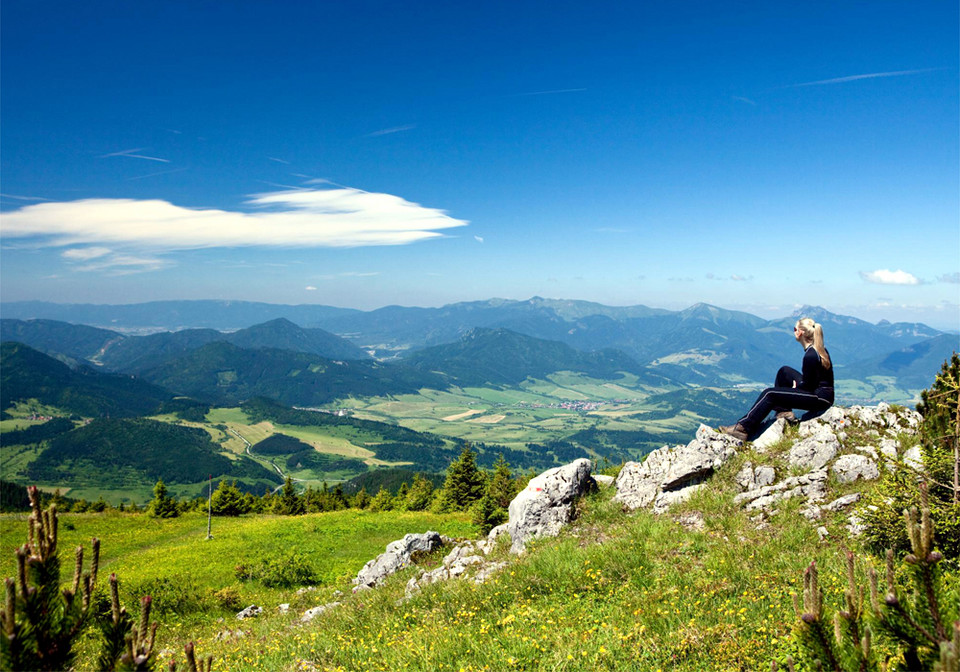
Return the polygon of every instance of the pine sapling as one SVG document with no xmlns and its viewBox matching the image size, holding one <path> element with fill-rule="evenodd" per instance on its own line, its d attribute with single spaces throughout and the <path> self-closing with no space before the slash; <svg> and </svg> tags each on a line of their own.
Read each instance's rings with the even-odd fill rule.
<svg viewBox="0 0 960 672">
<path fill-rule="evenodd" d="M 58 520 L 55 503 L 45 511 L 41 511 L 39 490 L 31 486 L 28 490 L 32 509 L 28 522 L 28 542 L 17 550 L 17 579 L 6 579 L 5 601 L 0 616 L 2 631 L 0 638 L 0 667 L 5 670 L 63 670 L 71 667 L 75 656 L 73 648 L 74 641 L 88 623 L 92 595 L 96 582 L 99 560 L 99 539 L 92 539 L 92 558 L 89 572 L 83 573 L 83 546 L 76 548 L 72 587 L 61 591 L 60 563 L 57 551 L 58 533 Z"/>
<path fill-rule="evenodd" d="M 41 511 L 39 490 L 32 486 L 28 491 L 33 509 L 28 521 L 28 543 L 16 550 L 18 577 L 5 579 L 4 603 L 0 613 L 0 670 L 58 671 L 73 669 L 75 642 L 92 619 L 92 601 L 99 565 L 100 543 L 95 537 L 92 541 L 92 556 L 89 572 L 83 572 L 84 551 L 82 546 L 76 549 L 72 587 L 61 590 L 60 565 L 57 549 L 58 535 L 58 516 L 55 502 L 45 511 Z M 120 603 L 117 577 L 113 573 L 109 579 L 111 607 L 110 617 L 100 618 L 98 625 L 104 638 L 96 668 L 105 672 L 139 672 L 154 670 L 153 649 L 157 625 L 148 623 L 152 600 L 149 596 L 142 599 L 139 623 L 135 626 Z M 197 665 L 194 648 L 191 642 L 185 648 L 188 672 L 209 672 L 212 666 L 212 656 Z M 176 665 L 172 660 L 167 667 L 174 672 Z"/>
<path fill-rule="evenodd" d="M 854 555 L 846 552 L 847 584 L 844 608 L 834 613 L 832 638 L 826 625 L 822 590 L 819 586 L 816 564 L 812 562 L 804 573 L 803 610 L 794 598 L 796 612 L 801 622 L 797 630 L 798 641 L 815 669 L 833 670 L 838 672 L 884 670 L 891 664 L 910 670 L 930 669 L 957 672 L 960 653 L 960 621 L 957 613 L 960 605 L 945 600 L 940 566 L 944 556 L 934 548 L 934 533 L 925 489 L 921 489 L 923 508 L 919 515 L 915 507 L 903 513 L 912 551 L 904 558 L 905 568 L 912 582 L 906 591 L 898 583 L 892 548 L 886 555 L 886 593 L 881 600 L 877 572 L 871 568 L 869 575 L 870 610 L 865 607 L 864 592 L 856 583 Z M 889 640 L 900 649 L 900 656 L 879 663 L 871 647 L 874 633 Z"/>
</svg>

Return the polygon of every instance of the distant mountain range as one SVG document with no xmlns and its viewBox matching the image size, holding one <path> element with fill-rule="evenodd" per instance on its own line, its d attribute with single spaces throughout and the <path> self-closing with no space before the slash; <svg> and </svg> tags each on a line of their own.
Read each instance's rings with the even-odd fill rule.
<svg viewBox="0 0 960 672">
<path fill-rule="evenodd" d="M 247 349 L 270 348 L 317 355 L 329 359 L 358 360 L 370 359 L 370 355 L 345 339 L 318 328 L 301 328 L 283 317 L 233 332 L 226 333 L 210 329 L 191 329 L 140 336 L 126 335 L 110 330 L 43 319 L 22 320 L 0 319 L 0 340 L 22 342 L 44 352 L 77 360 L 85 360 L 112 370 L 139 373 L 158 366 L 210 343 L 223 342 Z"/>
<path fill-rule="evenodd" d="M 322 306 L 288 306 L 247 302 L 177 301 L 115 306 L 67 305 L 32 302 L 2 304 L 1 339 L 22 342 L 72 364 L 95 364 L 109 370 L 133 373 L 175 391 L 214 400 L 243 398 L 244 394 L 263 394 L 291 403 L 318 403 L 336 394 L 376 394 L 379 387 L 392 393 L 418 385 L 514 385 L 528 377 L 542 378 L 558 370 L 572 370 L 603 379 L 626 371 L 657 384 L 727 387 L 738 384 L 768 384 L 779 365 L 799 363 L 801 353 L 791 333 L 798 316 L 810 316 L 822 323 L 838 380 L 890 376 L 902 390 L 925 388 L 949 353 L 960 348 L 960 334 L 946 334 L 921 323 L 872 323 L 809 306 L 773 321 L 700 303 L 680 312 L 639 306 L 613 307 L 586 302 L 534 298 L 524 301 L 494 299 L 432 308 L 385 307 L 371 312 Z M 189 328 L 137 336 L 131 331 L 181 327 Z M 327 371 L 323 381 L 310 368 Z M 330 366 L 330 360 L 348 364 Z M 374 364 L 370 352 L 382 362 Z"/>
<path fill-rule="evenodd" d="M 453 343 L 428 347 L 408 354 L 400 361 L 418 370 L 444 375 L 452 383 L 460 386 L 517 385 L 528 378 L 544 379 L 558 371 L 575 371 L 593 378 L 608 380 L 620 378 L 623 372 L 636 374 L 644 382 L 652 386 L 676 387 L 677 383 L 651 371 L 620 351 L 609 349 L 585 353 L 558 341 L 549 341 L 528 336 L 502 328 L 496 329 L 476 328 L 468 331 Z"/>
</svg>

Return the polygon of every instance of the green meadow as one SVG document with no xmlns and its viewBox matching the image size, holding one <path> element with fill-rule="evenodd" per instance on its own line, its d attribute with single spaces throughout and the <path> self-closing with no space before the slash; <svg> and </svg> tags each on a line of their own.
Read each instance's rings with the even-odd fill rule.
<svg viewBox="0 0 960 672">
<path fill-rule="evenodd" d="M 97 535 L 102 541 L 101 586 L 110 571 L 120 576 L 122 601 L 134 612 L 140 594 L 152 594 L 162 661 L 194 640 L 201 655 L 214 655 L 214 670 L 246 671 L 345 670 L 763 670 L 794 652 L 792 596 L 801 590 L 801 573 L 811 560 L 817 560 L 828 605 L 841 606 L 845 587 L 843 551 L 846 547 L 858 553 L 857 577 L 882 563 L 861 551 L 858 540 L 842 534 L 841 514 L 822 521 L 838 534 L 821 543 L 814 527 L 798 517 L 799 502 L 786 502 L 765 529 L 758 529 L 730 498 L 738 490 L 732 479 L 739 464 L 756 456 L 746 452 L 711 481 L 711 486 L 665 516 L 623 512 L 608 489 L 581 500 L 578 520 L 558 537 L 535 542 L 522 557 L 508 557 L 503 546 L 493 553 L 510 564 L 483 585 L 460 579 L 428 586 L 408 600 L 403 587 L 418 567 L 406 568 L 379 589 L 352 594 L 350 578 L 391 541 L 407 533 L 434 529 L 456 538 L 475 534 L 465 515 L 346 511 L 297 517 L 251 516 L 213 520 L 213 540 L 206 540 L 206 518 L 195 513 L 171 521 L 119 513 L 66 515 L 61 519 L 61 553 Z M 316 589 L 298 592 L 296 585 L 282 588 L 237 579 L 238 568 L 271 559 L 310 568 Z M 0 516 L 2 572 L 13 573 L 12 550 L 24 539 L 24 516 Z M 703 530 L 687 530 L 676 521 L 686 510 L 704 513 Z M 335 601 L 342 603 L 306 624 L 298 620 L 305 609 Z M 265 608 L 261 617 L 238 622 L 233 614 L 252 603 Z M 419 559 L 423 569 L 435 566 L 444 551 Z"/>
</svg>

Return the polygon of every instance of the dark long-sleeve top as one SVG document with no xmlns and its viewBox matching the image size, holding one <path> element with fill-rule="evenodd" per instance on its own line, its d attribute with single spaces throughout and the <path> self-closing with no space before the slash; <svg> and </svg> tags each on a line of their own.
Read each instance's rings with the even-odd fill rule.
<svg viewBox="0 0 960 672">
<path fill-rule="evenodd" d="M 797 387 L 832 403 L 834 399 L 834 384 L 833 367 L 825 368 L 822 363 L 821 358 L 814 347 L 810 346 L 805 351 L 802 362 L 802 378 Z"/>
</svg>

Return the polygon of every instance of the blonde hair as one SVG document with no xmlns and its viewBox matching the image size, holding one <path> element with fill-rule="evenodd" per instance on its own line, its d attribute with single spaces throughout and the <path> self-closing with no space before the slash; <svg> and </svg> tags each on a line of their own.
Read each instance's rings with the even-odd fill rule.
<svg viewBox="0 0 960 672">
<path fill-rule="evenodd" d="M 816 322 L 811 318 L 804 317 L 798 320 L 796 327 L 802 332 L 804 341 L 812 342 L 814 348 L 820 357 L 822 365 L 826 369 L 831 369 L 831 363 L 829 355 L 824 347 L 824 343 L 822 325 Z"/>
</svg>

